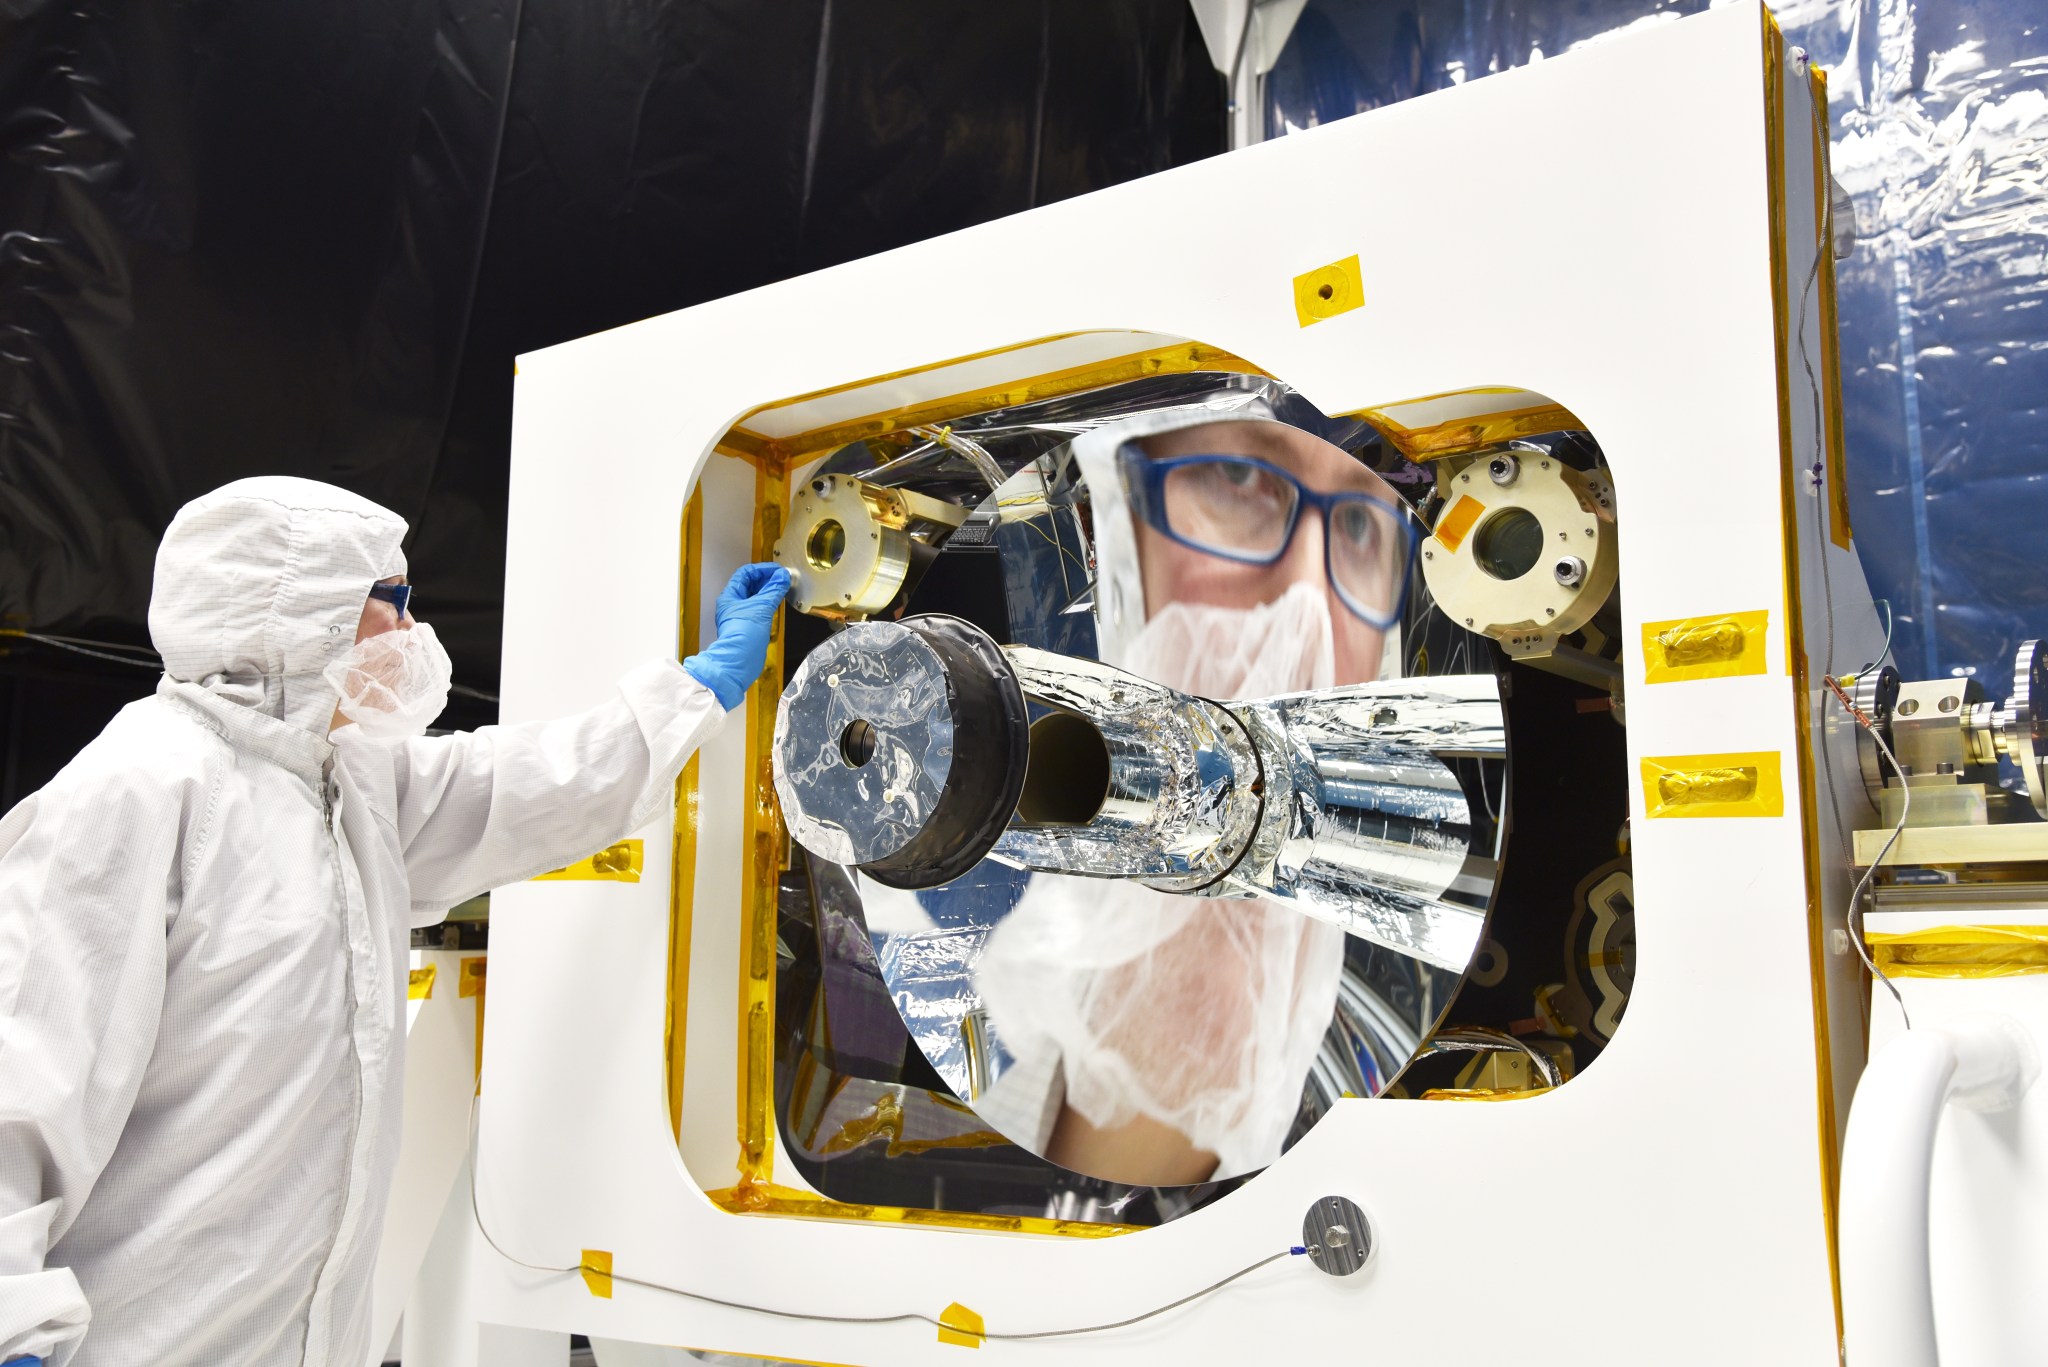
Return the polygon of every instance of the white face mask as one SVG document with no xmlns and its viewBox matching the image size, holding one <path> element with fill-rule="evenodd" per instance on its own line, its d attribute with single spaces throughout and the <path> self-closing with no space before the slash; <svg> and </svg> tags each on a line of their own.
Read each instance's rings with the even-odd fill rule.
<svg viewBox="0 0 2048 1367">
<path fill-rule="evenodd" d="M 1335 683 L 1334 632 L 1327 593 L 1318 585 L 1297 583 L 1272 602 L 1247 609 L 1174 602 L 1152 616 L 1131 643 L 1128 659 L 1117 663 L 1140 676 L 1196 696 L 1222 700 L 1259 698 L 1331 686 Z"/>
<path fill-rule="evenodd" d="M 452 662 L 430 626 L 417 622 L 410 628 L 387 631 L 361 641 L 323 670 L 323 679 L 339 692 L 338 711 L 367 737 L 401 738 L 421 735 L 446 706 L 452 675 Z"/>
</svg>

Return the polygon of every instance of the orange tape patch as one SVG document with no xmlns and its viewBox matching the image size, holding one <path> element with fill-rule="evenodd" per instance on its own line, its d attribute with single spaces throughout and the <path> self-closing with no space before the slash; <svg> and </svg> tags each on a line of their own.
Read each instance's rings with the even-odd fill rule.
<svg viewBox="0 0 2048 1367">
<path fill-rule="evenodd" d="M 1461 495 L 1440 519 L 1434 531 L 1434 536 L 1448 551 L 1455 553 L 1484 513 L 1485 505 L 1471 495 Z"/>
</svg>

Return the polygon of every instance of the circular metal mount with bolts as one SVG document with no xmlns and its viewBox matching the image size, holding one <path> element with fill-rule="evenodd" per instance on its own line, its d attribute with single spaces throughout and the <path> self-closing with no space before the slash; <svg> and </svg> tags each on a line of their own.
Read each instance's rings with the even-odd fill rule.
<svg viewBox="0 0 2048 1367">
<path fill-rule="evenodd" d="M 1328 1196 L 1317 1201 L 1309 1210 L 1304 1220 L 1302 1240 L 1310 1260 L 1319 1270 L 1334 1276 L 1350 1275 L 1363 1268 L 1371 1255 L 1373 1240 L 1370 1224 L 1361 1208 L 1354 1202 L 1342 1196 Z"/>
<path fill-rule="evenodd" d="M 2036 813 L 2048 818 L 2048 653 L 2043 652 L 2041 640 L 2024 641 L 2016 654 L 2014 688 L 2006 709 L 2005 742 L 2006 752 L 2020 770 Z"/>
<path fill-rule="evenodd" d="M 1614 490 L 1605 470 L 1578 471 L 1538 447 L 1475 455 L 1450 480 L 1451 493 L 1422 546 L 1422 570 L 1430 591 L 1449 618 L 1501 641 L 1538 636 L 1552 642 L 1585 626 L 1606 603 L 1616 583 L 1618 567 Z"/>
<path fill-rule="evenodd" d="M 877 509 L 899 513 L 895 491 L 869 487 L 847 476 L 819 475 L 799 485 L 792 500 L 789 524 L 774 548 L 774 559 L 791 573 L 790 605 L 796 610 L 834 618 L 857 620 L 882 611 L 902 587 L 909 568 L 911 539 L 898 516 L 883 518 Z"/>
</svg>

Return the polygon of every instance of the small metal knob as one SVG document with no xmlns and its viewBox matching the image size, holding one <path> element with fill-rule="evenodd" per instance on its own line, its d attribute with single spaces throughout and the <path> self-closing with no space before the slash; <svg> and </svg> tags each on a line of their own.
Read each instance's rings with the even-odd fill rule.
<svg viewBox="0 0 2048 1367">
<path fill-rule="evenodd" d="M 1587 566 L 1584 560 L 1575 556 L 1562 556 L 1554 564 L 1553 571 L 1556 582 L 1562 587 L 1573 588 L 1583 583 L 1587 572 Z"/>
<path fill-rule="evenodd" d="M 1519 475 L 1519 461 L 1515 456 L 1507 454 L 1493 456 L 1488 463 L 1488 475 L 1496 485 L 1503 486 L 1512 485 Z"/>
<path fill-rule="evenodd" d="M 1334 1276 L 1344 1276 L 1359 1271 L 1371 1256 L 1373 1241 L 1371 1227 L 1363 1211 L 1355 1202 L 1340 1196 L 1330 1196 L 1317 1201 L 1309 1210 L 1303 1224 L 1303 1245 L 1310 1260 L 1319 1270 Z"/>
</svg>

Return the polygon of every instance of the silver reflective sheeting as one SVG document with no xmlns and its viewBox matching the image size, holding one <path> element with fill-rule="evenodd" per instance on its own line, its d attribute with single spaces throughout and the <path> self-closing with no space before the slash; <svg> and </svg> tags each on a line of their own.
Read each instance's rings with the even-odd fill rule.
<svg viewBox="0 0 2048 1367">
<path fill-rule="evenodd" d="M 818 856 L 844 865 L 880 860 L 904 847 L 930 819 L 953 765 L 954 726 L 943 665 L 930 645 L 894 622 L 851 624 L 806 658 L 778 703 L 773 776 L 791 837 Z M 846 733 L 862 721 L 872 728 L 873 754 L 857 766 L 848 756 Z"/>
</svg>

